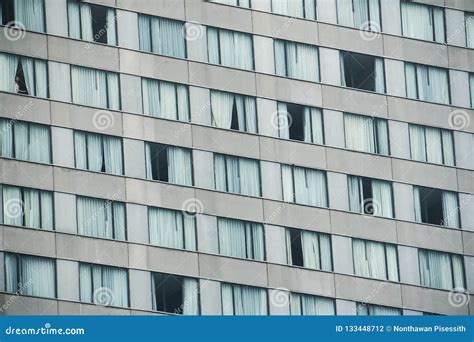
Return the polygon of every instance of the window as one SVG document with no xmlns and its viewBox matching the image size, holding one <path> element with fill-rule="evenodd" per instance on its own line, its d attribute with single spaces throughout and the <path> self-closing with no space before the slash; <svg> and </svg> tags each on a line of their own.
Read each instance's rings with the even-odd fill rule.
<svg viewBox="0 0 474 342">
<path fill-rule="evenodd" d="M 251 196 L 261 196 L 260 175 L 260 171 L 259 162 L 256 160 L 245 158 L 218 154 L 214 154 L 215 189 L 219 191 L 223 191 Z"/>
<path fill-rule="evenodd" d="M 187 86 L 179 84 L 158 80 L 142 78 L 143 108 L 143 113 L 150 116 L 167 119 L 189 122 L 189 109 L 188 90 Z"/>
<path fill-rule="evenodd" d="M 440 7 L 435 7 L 423 4 L 415 3 L 402 0 L 401 5 L 402 33 L 403 36 L 419 39 L 433 41 L 443 43 L 446 41 L 445 36 L 445 28 L 444 9 Z"/>
<path fill-rule="evenodd" d="M 123 175 L 123 167 L 122 142 L 121 138 L 93 133 L 74 131 L 75 162 L 76 168 L 90 170 L 90 171 L 110 173 L 116 175 Z"/>
<path fill-rule="evenodd" d="M 13 24 L 27 30 L 39 32 L 45 32 L 44 0 L 2 0 L 0 3 L 0 24 L 4 25 Z"/>
<path fill-rule="evenodd" d="M 220 128 L 237 130 L 252 133 L 257 133 L 257 122 L 255 97 L 253 97 L 235 94 L 221 91 L 211 90 L 211 105 L 212 125 Z"/>
<path fill-rule="evenodd" d="M 395 245 L 372 241 L 353 239 L 352 241 L 354 270 L 354 274 L 358 276 L 393 281 L 399 281 L 398 270 L 398 264 L 397 249 Z"/>
<path fill-rule="evenodd" d="M 426 250 L 420 249 L 418 252 L 419 259 L 420 275 L 421 285 L 434 288 L 449 290 L 463 288 L 465 288 L 465 281 L 463 261 L 463 256 L 454 254 L 431 250 Z"/>
<path fill-rule="evenodd" d="M 140 14 L 138 15 L 139 37 L 139 47 L 141 51 L 149 52 L 157 54 L 180 58 L 186 58 L 186 49 L 185 38 L 183 34 L 184 28 L 184 23 L 179 21 Z"/>
<path fill-rule="evenodd" d="M 189 186 L 193 185 L 192 176 L 192 163 L 191 152 L 189 149 L 155 143 L 145 143 L 146 163 L 146 175 L 147 179 L 154 180 L 176 184 Z"/>
<path fill-rule="evenodd" d="M 307 19 L 312 20 L 316 20 L 316 0 L 271 0 L 272 12 L 278 14 L 294 17 Z"/>
<path fill-rule="evenodd" d="M 406 93 L 408 98 L 417 99 L 421 100 L 446 104 L 450 104 L 450 92 L 448 78 L 448 73 L 446 69 L 435 67 L 405 62 Z"/>
<path fill-rule="evenodd" d="M 353 88 L 381 93 L 385 93 L 384 64 L 383 58 L 376 57 L 362 54 L 344 51 L 340 51 L 341 79 L 341 85 L 346 87 Z"/>
<path fill-rule="evenodd" d="M 317 170 L 288 165 L 282 165 L 282 175 L 283 197 L 283 201 L 307 205 L 324 207 L 328 206 L 327 192 L 326 175 L 324 171 Z"/>
<path fill-rule="evenodd" d="M 246 8 L 250 8 L 250 1 L 252 0 L 209 0 L 210 2 L 224 4 L 229 5 L 242 7 Z"/>
<path fill-rule="evenodd" d="M 267 300 L 267 293 L 265 289 L 255 287 L 233 284 L 223 283 L 221 284 L 222 296 L 222 305 L 223 315 L 268 315 Z"/>
<path fill-rule="evenodd" d="M 474 108 L 474 74 L 470 74 L 469 78 L 470 88 L 471 108 Z M 474 23 L 474 18 L 473 21 Z"/>
<path fill-rule="evenodd" d="M 120 110 L 120 96 L 118 75 L 117 73 L 82 67 L 76 66 L 71 66 L 72 101 L 74 103 L 82 105 L 105 108 L 116 110 Z"/>
<path fill-rule="evenodd" d="M 349 209 L 353 212 L 385 217 L 393 218 L 393 210 L 392 187 L 391 182 L 356 176 L 348 176 Z"/>
<path fill-rule="evenodd" d="M 118 240 L 126 240 L 126 233 L 125 204 L 120 202 L 89 197 L 77 196 L 77 217 L 78 233 L 83 235 Z"/>
<path fill-rule="evenodd" d="M 234 257 L 250 259 L 262 261 L 265 260 L 264 233 L 263 228 L 261 224 L 231 219 L 219 218 L 217 219 L 218 231 L 219 253 L 223 255 Z"/>
<path fill-rule="evenodd" d="M 116 26 L 116 20 L 115 9 L 82 2 L 81 0 L 68 0 L 68 29 L 69 37 L 77 39 L 81 39 L 87 41 L 113 45 L 117 45 Z"/>
<path fill-rule="evenodd" d="M 9 253 L 4 253 L 4 259 L 6 292 L 24 295 L 51 298 L 56 298 L 56 269 L 55 260 L 49 258 Z"/>
<path fill-rule="evenodd" d="M 254 70 L 254 61 L 253 52 L 252 37 L 250 34 L 222 29 L 207 27 L 208 53 L 208 59 L 209 63 L 248 70 Z"/>
<path fill-rule="evenodd" d="M 364 303 L 357 303 L 357 315 L 364 316 L 393 316 L 402 315 L 402 310 L 397 308 L 390 307 L 370 304 Z"/>
<path fill-rule="evenodd" d="M 335 315 L 335 305 L 333 299 L 326 298 L 318 296 L 295 293 L 290 293 L 290 315 Z"/>
<path fill-rule="evenodd" d="M 280 40 L 274 40 L 275 66 L 275 71 L 276 75 L 309 81 L 318 82 L 320 78 L 319 73 L 319 63 L 318 48 L 311 45 Z"/>
<path fill-rule="evenodd" d="M 332 271 L 332 264 L 331 241 L 330 235 L 322 233 L 289 228 L 287 228 L 285 233 L 286 237 L 286 245 L 287 263 L 291 265 L 326 271 Z"/>
<path fill-rule="evenodd" d="M 467 13 L 465 14 L 466 36 L 466 45 L 467 47 L 474 48 L 474 13 Z"/>
<path fill-rule="evenodd" d="M 410 151 L 411 159 L 419 161 L 454 166 L 454 152 L 453 135 L 451 131 L 432 127 L 427 127 L 413 124 L 409 124 L 409 131 Z"/>
<path fill-rule="evenodd" d="M 53 193 L 49 191 L 13 186 L 5 185 L 0 185 L 3 197 L 3 224 L 48 230 L 54 230 L 53 209 Z"/>
<path fill-rule="evenodd" d="M 454 228 L 459 228 L 459 210 L 457 193 L 449 191 L 445 191 L 426 187 L 414 186 L 415 221 L 425 223 L 444 226 Z"/>
<path fill-rule="evenodd" d="M 365 116 L 347 113 L 344 113 L 344 124 L 345 146 L 346 148 L 362 152 L 373 153 L 384 155 L 390 155 L 387 120 L 379 118 Z"/>
<path fill-rule="evenodd" d="M 376 31 L 380 31 L 381 26 L 380 17 L 380 7 L 379 0 L 337 0 L 336 4 L 337 10 L 337 18 L 338 24 L 364 30 Z"/>
<path fill-rule="evenodd" d="M 278 118 L 277 122 L 279 131 L 279 137 L 285 139 L 295 140 L 309 142 L 319 144 L 323 144 L 324 140 L 322 116 L 321 110 L 317 108 L 288 103 L 278 102 L 278 108 L 277 112 Z"/>
<path fill-rule="evenodd" d="M 79 263 L 79 276 L 80 298 L 81 302 L 92 303 L 97 305 L 123 307 L 128 307 L 129 303 L 128 292 L 128 273 L 126 269 L 101 265 L 85 263 Z"/>
<path fill-rule="evenodd" d="M 49 126 L 26 122 L 17 121 L 14 119 L 9 120 L 0 117 L 0 156 L 4 157 L 41 163 L 51 163 L 51 149 L 50 130 Z"/>
<path fill-rule="evenodd" d="M 195 217 L 189 214 L 174 210 L 161 208 L 154 208 L 150 207 L 148 210 L 148 220 L 150 239 L 150 244 L 163 247 L 176 248 L 196 251 L 195 220 Z"/>
<path fill-rule="evenodd" d="M 199 287 L 197 279 L 162 273 L 152 273 L 152 287 L 153 291 L 152 295 L 153 305 L 153 310 L 175 314 L 194 315 L 199 315 Z"/>
<path fill-rule="evenodd" d="M 47 98 L 48 96 L 48 79 L 46 62 L 43 60 L 26 57 L 3 53 L 0 53 L 0 70 L 2 70 L 2 74 L 0 80 L 0 91 L 4 91 L 8 92 Z"/>
</svg>

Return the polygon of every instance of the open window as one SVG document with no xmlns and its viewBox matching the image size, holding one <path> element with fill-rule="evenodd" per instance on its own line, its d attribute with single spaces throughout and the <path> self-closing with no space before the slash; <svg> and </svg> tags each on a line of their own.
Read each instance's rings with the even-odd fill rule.
<svg viewBox="0 0 474 342">
<path fill-rule="evenodd" d="M 148 179 L 183 185 L 192 185 L 192 172 L 191 151 L 184 148 L 155 143 L 145 143 L 146 163 L 146 174 Z"/>
<path fill-rule="evenodd" d="M 0 24 L 4 25 L 13 26 L 22 29 L 39 32 L 45 32 L 44 0 L 0 0 Z"/>
<path fill-rule="evenodd" d="M 351 211 L 371 215 L 386 217 L 393 217 L 393 211 L 392 188 L 391 183 L 387 181 L 378 180 L 365 177 L 353 176 L 348 176 L 349 207 Z"/>
<path fill-rule="evenodd" d="M 279 136 L 284 139 L 296 140 L 320 144 L 324 144 L 323 127 L 321 110 L 317 108 L 288 103 L 278 102 L 278 121 Z"/>
<path fill-rule="evenodd" d="M 225 92 L 215 90 L 211 90 L 211 96 L 210 94 L 211 104 L 212 124 L 216 127 L 253 133 L 257 133 L 256 104 L 254 97 L 247 96 Z"/>
<path fill-rule="evenodd" d="M 415 218 L 417 222 L 446 226 L 455 228 L 459 228 L 459 215 L 458 198 L 456 193 L 432 188 L 415 186 L 414 190 Z"/>
<path fill-rule="evenodd" d="M 318 233 L 310 231 L 288 228 L 286 229 L 287 263 L 291 265 L 327 271 L 332 271 L 332 263 L 331 240 L 329 234 Z"/>
<path fill-rule="evenodd" d="M 199 315 L 199 299 L 198 282 L 196 279 L 175 275 L 160 273 L 152 273 L 153 308 L 154 310 L 176 314 L 193 315 Z"/>
<path fill-rule="evenodd" d="M 384 66 L 383 59 L 378 57 L 345 51 L 340 51 L 341 75 L 341 82 L 343 86 L 364 90 L 384 93 L 385 91 Z"/>
<path fill-rule="evenodd" d="M 149 144 L 151 169 L 151 173 L 150 178 L 154 180 L 157 180 L 165 182 L 169 182 L 168 167 L 168 156 L 167 145 L 159 144 Z"/>
</svg>

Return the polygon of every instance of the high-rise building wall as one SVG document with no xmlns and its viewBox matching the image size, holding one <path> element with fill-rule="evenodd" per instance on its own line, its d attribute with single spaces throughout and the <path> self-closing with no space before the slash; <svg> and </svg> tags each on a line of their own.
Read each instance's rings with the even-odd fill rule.
<svg viewBox="0 0 474 342">
<path fill-rule="evenodd" d="M 93 1 L 29 0 L 4 0 L 1 5 L 0 64 L 0 305 L 1 314 L 237 314 L 330 314 L 474 315 L 474 233 L 474 2 L 466 0 L 373 0 L 361 1 L 325 0 L 97 0 Z"/>
</svg>

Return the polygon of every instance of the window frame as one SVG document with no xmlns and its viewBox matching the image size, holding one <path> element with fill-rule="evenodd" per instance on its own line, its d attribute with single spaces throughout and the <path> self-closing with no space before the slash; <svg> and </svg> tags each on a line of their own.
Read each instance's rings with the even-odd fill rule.
<svg viewBox="0 0 474 342">
<path fill-rule="evenodd" d="M 447 45 L 447 36 L 446 13 L 446 6 L 439 6 L 415 1 L 416 4 L 428 7 L 430 14 L 430 21 L 433 23 L 432 28 L 433 40 L 428 40 L 407 36 L 403 33 L 403 20 L 402 9 L 403 3 L 414 3 L 410 0 L 400 0 L 400 28 L 401 36 L 408 39 L 413 39 L 418 41 L 435 43 L 436 44 Z M 434 8 L 438 8 L 442 9 L 443 13 L 443 28 L 444 34 L 442 42 L 437 42 L 435 36 L 436 28 L 434 24 L 435 23 L 434 18 Z"/>
</svg>

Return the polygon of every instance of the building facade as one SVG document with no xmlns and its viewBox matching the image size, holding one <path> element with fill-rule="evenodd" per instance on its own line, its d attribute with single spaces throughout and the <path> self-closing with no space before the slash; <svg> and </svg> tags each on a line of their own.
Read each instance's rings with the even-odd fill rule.
<svg viewBox="0 0 474 342">
<path fill-rule="evenodd" d="M 467 0 L 366 0 L 150 0 L 2 0 L 1 4 L 0 65 L 0 314 L 64 315 L 68 314 L 313 315 L 422 314 L 470 315 L 474 310 L 474 214 L 474 2 Z"/>
</svg>

